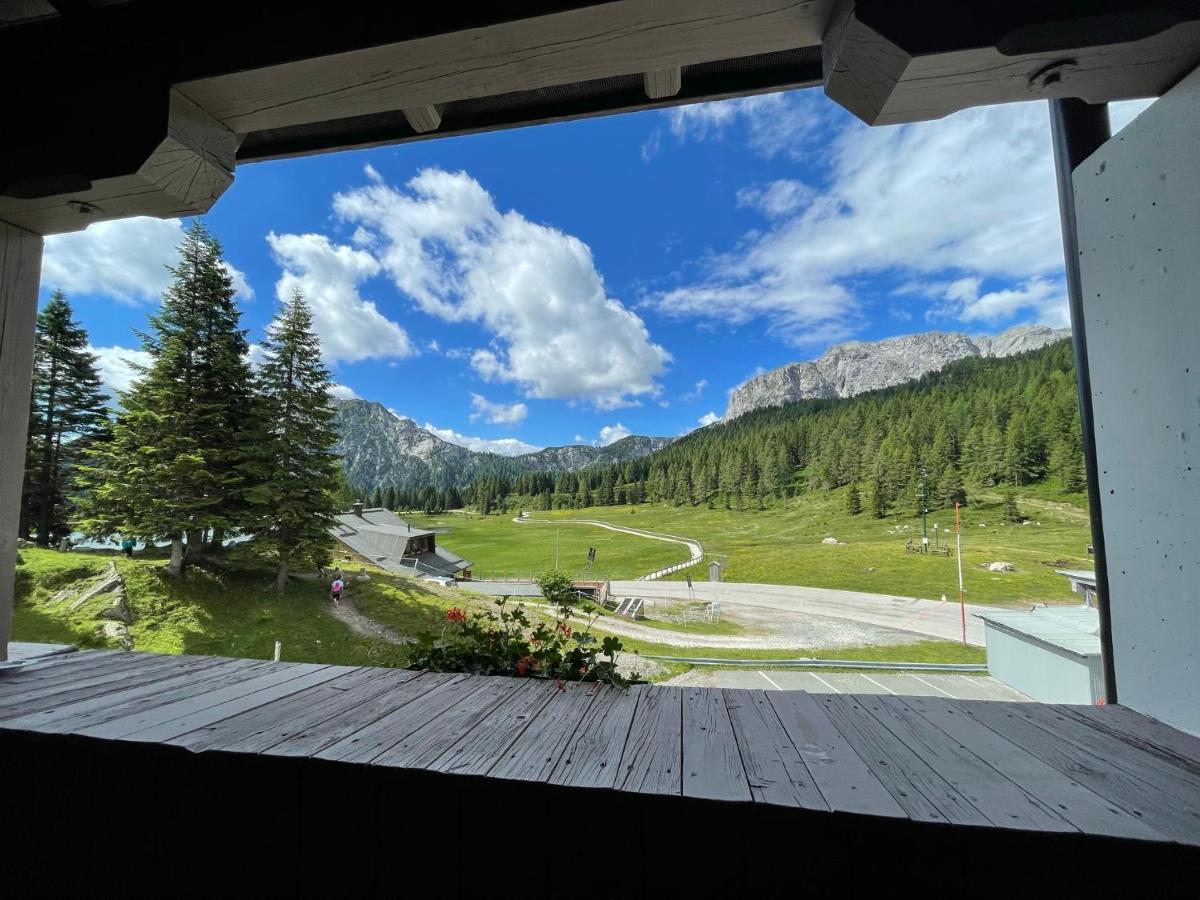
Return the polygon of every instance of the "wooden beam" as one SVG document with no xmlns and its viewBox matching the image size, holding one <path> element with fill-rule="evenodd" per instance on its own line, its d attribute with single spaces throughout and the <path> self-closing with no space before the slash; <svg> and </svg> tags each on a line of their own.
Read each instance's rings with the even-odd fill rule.
<svg viewBox="0 0 1200 900">
<path fill-rule="evenodd" d="M 207 211 L 232 182 L 238 138 L 179 91 L 171 90 L 160 136 L 130 173 L 90 181 L 85 178 L 81 189 L 30 199 L 0 195 L 0 219 L 42 235 L 81 230 L 96 221 L 139 215 L 166 217 L 197 215 Z"/>
<path fill-rule="evenodd" d="M 239 134 L 399 110 L 623 75 L 634 75 L 692 64 L 812 46 L 819 43 L 833 0 L 743 0 L 733 5 L 724 0 L 615 0 L 592 6 L 310 59 L 182 82 L 178 88 L 227 127 Z"/>
<path fill-rule="evenodd" d="M 1200 63 L 1200 12 L 1158 17 L 1142 3 L 1130 0 L 1101 15 L 1088 14 L 1085 4 L 1056 4 L 1061 13 L 1057 19 L 1028 0 L 1018 0 L 980 10 L 975 4 L 942 2 L 898 4 L 885 0 L 844 0 L 830 19 L 822 41 L 825 93 L 868 124 L 895 124 L 936 119 L 969 107 L 1036 99 L 1080 98 L 1092 103 L 1159 96 Z"/>
<path fill-rule="evenodd" d="M 6 660 L 11 633 L 17 541 L 25 458 L 31 387 L 35 324 L 43 242 L 41 236 L 0 221 L 0 661 Z"/>
<path fill-rule="evenodd" d="M 682 86 L 681 67 L 676 66 L 669 68 L 650 71 L 643 74 L 644 88 L 647 97 L 651 99 L 663 99 L 677 95 L 680 91 Z"/>
<path fill-rule="evenodd" d="M 436 106 L 420 106 L 422 107 L 407 108 L 403 110 L 404 117 L 415 132 L 422 134 L 435 131 L 441 126 L 441 115 Z"/>
</svg>

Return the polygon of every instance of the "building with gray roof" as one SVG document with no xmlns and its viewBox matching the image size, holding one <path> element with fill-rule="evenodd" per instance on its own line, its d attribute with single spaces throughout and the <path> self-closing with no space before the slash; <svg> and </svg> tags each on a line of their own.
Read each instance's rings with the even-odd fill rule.
<svg viewBox="0 0 1200 900">
<path fill-rule="evenodd" d="M 362 503 L 356 503 L 349 512 L 338 514 L 329 533 L 349 552 L 370 563 L 401 574 L 434 577 L 470 577 L 471 562 L 448 549 L 437 545 L 435 532 L 414 527 L 393 512 L 380 508 L 364 509 Z"/>
</svg>

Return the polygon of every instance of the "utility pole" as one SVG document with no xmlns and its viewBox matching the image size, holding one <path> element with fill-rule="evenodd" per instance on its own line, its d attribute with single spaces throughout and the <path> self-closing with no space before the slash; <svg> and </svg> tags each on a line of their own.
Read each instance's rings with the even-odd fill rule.
<svg viewBox="0 0 1200 900">
<path fill-rule="evenodd" d="M 926 554 L 929 552 L 928 532 L 927 523 L 927 469 L 923 464 L 920 471 L 921 475 L 921 506 L 923 533 L 923 537 L 922 552 Z"/>
</svg>

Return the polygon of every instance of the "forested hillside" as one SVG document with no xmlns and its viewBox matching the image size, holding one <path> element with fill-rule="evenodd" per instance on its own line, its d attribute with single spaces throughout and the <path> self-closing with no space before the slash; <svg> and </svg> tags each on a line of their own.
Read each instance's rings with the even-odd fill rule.
<svg viewBox="0 0 1200 900">
<path fill-rule="evenodd" d="M 1083 490 L 1084 473 L 1073 359 L 1069 340 L 1007 359 L 967 358 L 908 384 L 843 400 L 815 400 L 762 409 L 696 431 L 650 456 L 575 472 L 529 473 L 513 478 L 490 476 L 477 479 L 463 497 L 482 511 L 519 505 L 539 510 L 650 502 L 742 508 L 768 506 L 800 493 L 853 485 L 847 493 L 850 512 L 883 516 L 897 506 L 911 512 L 921 507 L 922 490 L 927 491 L 929 509 L 968 502 L 972 488 L 1006 485 L 1020 487 L 1052 478 L 1064 493 Z"/>
</svg>

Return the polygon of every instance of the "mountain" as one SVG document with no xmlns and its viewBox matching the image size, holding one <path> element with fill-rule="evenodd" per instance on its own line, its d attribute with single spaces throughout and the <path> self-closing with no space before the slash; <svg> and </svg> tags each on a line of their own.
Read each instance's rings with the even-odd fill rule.
<svg viewBox="0 0 1200 900">
<path fill-rule="evenodd" d="M 413 420 L 396 416 L 380 403 L 355 398 L 335 401 L 335 427 L 340 439 L 333 450 L 342 456 L 344 469 L 351 484 L 359 488 L 372 489 L 379 486 L 414 487 L 464 487 L 477 477 L 494 474 L 515 476 L 525 472 L 575 470 L 594 465 L 620 462 L 645 456 L 671 443 L 672 438 L 630 436 L 603 447 L 580 445 L 553 447 L 514 457 L 476 452 L 444 440 L 419 426 Z"/>
<path fill-rule="evenodd" d="M 900 384 L 941 369 L 953 361 L 970 357 L 1006 357 L 1037 349 L 1070 336 L 1070 329 L 1053 329 L 1041 325 L 1014 327 L 998 335 L 970 337 L 963 333 L 930 332 L 886 339 L 878 342 L 853 341 L 833 346 L 817 360 L 789 364 L 748 380 L 731 392 L 725 419 L 732 419 L 756 409 L 802 400 L 843 398 Z"/>
</svg>

